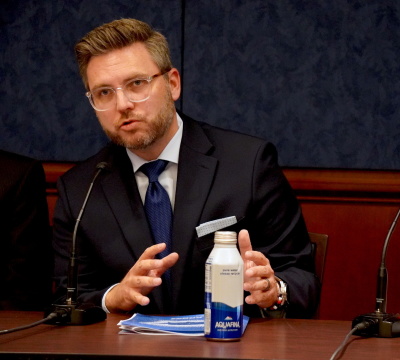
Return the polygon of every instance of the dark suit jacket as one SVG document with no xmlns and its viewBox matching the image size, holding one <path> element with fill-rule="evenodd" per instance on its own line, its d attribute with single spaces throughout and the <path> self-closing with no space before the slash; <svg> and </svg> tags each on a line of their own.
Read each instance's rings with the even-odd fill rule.
<svg viewBox="0 0 400 360">
<path fill-rule="evenodd" d="M 40 162 L 17 154 L 0 151 L 0 240 L 2 249 L 0 253 L 0 309 L 43 310 L 49 303 L 51 299 L 52 255 L 45 187 L 45 177 L 43 168 Z"/>
<path fill-rule="evenodd" d="M 195 228 L 202 223 L 230 216 L 236 216 L 240 221 L 232 230 L 248 229 L 254 249 L 263 252 L 270 260 L 275 273 L 288 283 L 290 291 L 288 317 L 310 317 L 318 304 L 319 283 L 313 272 L 313 262 L 308 235 L 298 203 L 287 181 L 277 164 L 277 154 L 273 145 L 260 139 L 216 128 L 204 123 L 200 123 L 182 115 L 184 126 L 179 159 L 173 230 L 173 248 L 181 257 L 172 270 L 173 285 L 173 314 L 190 314 L 203 312 L 205 262 L 213 246 L 213 234 L 197 239 Z M 79 280 L 80 300 L 93 302 L 100 305 L 103 294 L 110 285 L 120 281 L 146 248 L 152 245 L 151 236 L 131 165 L 125 149 L 111 144 L 91 158 L 62 176 L 58 184 L 60 197 L 56 207 L 54 220 L 55 232 L 54 245 L 56 253 L 56 278 L 61 287 L 61 293 L 65 292 L 65 277 L 73 227 L 98 163 L 106 160 L 111 167 L 101 174 L 94 186 L 80 225 L 77 242 L 81 263 Z M 136 307 L 135 311 L 143 313 L 164 313 L 160 289 L 156 288 L 150 295 L 151 301 L 147 307 Z M 260 314 L 258 307 L 245 305 L 245 313 L 255 316 Z"/>
</svg>

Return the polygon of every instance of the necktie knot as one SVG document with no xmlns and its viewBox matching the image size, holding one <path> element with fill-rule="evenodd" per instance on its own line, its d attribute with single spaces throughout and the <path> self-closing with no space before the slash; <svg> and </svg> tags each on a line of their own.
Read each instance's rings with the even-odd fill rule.
<svg viewBox="0 0 400 360">
<path fill-rule="evenodd" d="M 158 160 L 150 162 L 149 162 L 141 166 L 140 169 L 149 179 L 149 183 L 152 183 L 158 181 L 158 178 L 160 174 L 164 171 L 168 163 L 168 161 L 164 160 Z"/>
</svg>

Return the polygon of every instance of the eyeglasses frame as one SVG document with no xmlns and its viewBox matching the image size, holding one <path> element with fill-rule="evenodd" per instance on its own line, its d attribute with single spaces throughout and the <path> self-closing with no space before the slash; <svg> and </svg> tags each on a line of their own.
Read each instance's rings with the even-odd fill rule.
<svg viewBox="0 0 400 360">
<path fill-rule="evenodd" d="M 103 88 L 109 89 L 113 90 L 115 94 L 117 94 L 117 90 L 121 90 L 124 94 L 124 95 L 128 100 L 129 101 L 133 103 L 140 103 L 146 101 L 150 98 L 151 94 L 150 94 L 145 98 L 141 100 L 132 100 L 127 97 L 124 92 L 125 85 L 121 87 L 112 88 L 114 87 L 108 86 L 100 87 L 100 89 Z M 162 76 L 169 72 L 169 69 L 168 71 L 160 72 L 146 78 L 135 78 L 130 80 L 129 82 L 138 80 L 147 81 L 150 85 L 154 79 L 160 76 Z M 105 109 L 101 110 L 95 107 L 92 97 L 92 93 L 93 92 L 89 91 L 85 93 L 85 94 L 94 110 L 99 111 L 107 111 L 111 109 L 112 107 Z"/>
</svg>

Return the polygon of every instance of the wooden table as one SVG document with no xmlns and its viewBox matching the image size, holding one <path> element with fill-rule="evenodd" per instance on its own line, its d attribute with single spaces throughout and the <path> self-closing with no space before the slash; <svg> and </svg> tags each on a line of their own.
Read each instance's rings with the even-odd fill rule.
<svg viewBox="0 0 400 360">
<path fill-rule="evenodd" d="M 276 319 L 252 319 L 249 324 L 241 341 L 226 343 L 208 341 L 202 337 L 164 336 L 131 334 L 133 335 L 119 335 L 118 321 L 127 318 L 121 315 L 110 314 L 106 321 L 92 325 L 80 326 L 58 326 L 43 324 L 33 328 L 0 336 L 0 359 L 7 359 L 108 359 L 220 359 L 319 359 L 329 359 L 336 349 L 342 342 L 350 330 L 351 323 L 346 321 L 310 320 Z M 341 359 L 400 359 L 400 338 L 387 339 L 383 338 L 361 338 L 354 335 Z M 0 330 L 28 324 L 41 319 L 43 314 L 35 312 L 0 311 Z"/>
</svg>

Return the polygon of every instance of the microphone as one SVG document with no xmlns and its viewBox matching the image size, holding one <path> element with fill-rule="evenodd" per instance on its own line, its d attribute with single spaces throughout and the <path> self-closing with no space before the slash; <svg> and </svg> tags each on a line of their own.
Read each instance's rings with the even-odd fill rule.
<svg viewBox="0 0 400 360">
<path fill-rule="evenodd" d="M 392 223 L 385 240 L 382 253 L 381 262 L 378 272 L 377 283 L 376 308 L 375 312 L 370 313 L 358 316 L 353 320 L 352 325 L 353 328 L 361 323 L 367 323 L 368 325 L 363 329 L 357 330 L 354 335 L 366 336 L 383 337 L 389 338 L 400 336 L 400 314 L 390 314 L 386 313 L 387 282 L 388 276 L 386 266 L 386 255 L 389 242 L 396 225 L 398 219 L 400 215 L 400 209 L 399 209 Z"/>
<path fill-rule="evenodd" d="M 76 220 L 73 232 L 72 239 L 71 253 L 69 262 L 67 278 L 67 294 L 64 304 L 53 304 L 51 311 L 45 313 L 45 317 L 49 316 L 50 313 L 54 313 L 58 316 L 49 320 L 47 323 L 63 325 L 84 325 L 99 322 L 105 320 L 107 316 L 102 308 L 91 304 L 78 304 L 77 301 L 78 274 L 78 270 L 76 254 L 76 243 L 77 231 L 89 198 L 94 184 L 101 171 L 109 169 L 109 164 L 106 162 L 101 162 L 96 165 L 97 170 L 91 182 L 78 216 Z"/>
</svg>

